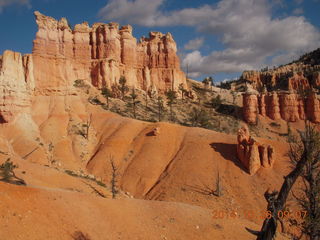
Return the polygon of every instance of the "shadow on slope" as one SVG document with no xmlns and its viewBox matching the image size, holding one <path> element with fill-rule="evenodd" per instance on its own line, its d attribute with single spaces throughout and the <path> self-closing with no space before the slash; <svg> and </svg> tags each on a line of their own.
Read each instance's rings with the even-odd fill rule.
<svg viewBox="0 0 320 240">
<path fill-rule="evenodd" d="M 236 153 L 236 144 L 220 143 L 211 143 L 210 145 L 215 151 L 219 152 L 221 156 L 225 159 L 234 163 L 234 165 L 235 165 L 242 170 L 242 171 L 247 172 L 246 170 L 239 161 L 235 153 Z"/>
</svg>

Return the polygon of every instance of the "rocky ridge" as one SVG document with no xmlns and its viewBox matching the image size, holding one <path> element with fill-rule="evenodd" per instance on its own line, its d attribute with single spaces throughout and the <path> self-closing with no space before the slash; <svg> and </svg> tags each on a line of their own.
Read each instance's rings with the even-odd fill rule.
<svg viewBox="0 0 320 240">
<path fill-rule="evenodd" d="M 320 88 L 320 64 L 319 60 L 320 54 L 320 48 L 304 55 L 297 60 L 289 64 L 280 66 L 272 69 L 266 68 L 260 71 L 244 71 L 240 79 L 244 81 L 250 82 L 256 90 L 260 90 L 264 87 L 266 87 L 268 91 L 277 90 L 294 90 L 314 88 Z"/>
<path fill-rule="evenodd" d="M 307 119 L 314 123 L 320 123 L 320 105 L 319 98 L 317 94 L 317 90 L 320 86 L 320 69 L 319 58 L 320 48 L 303 56 L 298 60 L 289 64 L 272 69 L 265 69 L 262 71 L 245 71 L 240 78 L 240 82 L 247 82 L 253 88 L 243 94 L 243 117 L 246 122 L 255 124 L 258 114 L 264 117 L 268 117 L 273 120 L 277 120 L 282 119 L 289 122 L 294 122 Z"/>
<path fill-rule="evenodd" d="M 117 85 L 121 75 L 126 78 L 128 86 L 154 93 L 162 93 L 169 89 L 177 89 L 181 83 L 187 90 L 186 78 L 180 67 L 179 59 L 176 53 L 177 49 L 175 41 L 170 33 L 164 34 L 157 32 L 151 32 L 148 38 L 142 37 L 138 43 L 132 35 L 132 27 L 128 25 L 120 28 L 117 23 L 95 23 L 90 27 L 86 22 L 76 25 L 72 30 L 64 17 L 59 22 L 53 18 L 46 16 L 36 11 L 35 16 L 38 29 L 33 45 L 33 52 L 22 57 L 22 54 L 6 50 L 0 58 L 0 91 L 4 93 L 0 98 L 0 122 L 11 122 L 17 113 L 27 112 L 33 96 L 46 96 L 57 95 L 64 96 L 77 94 L 73 85 L 76 80 L 85 80 L 97 88 L 110 87 Z"/>
<path fill-rule="evenodd" d="M 164 34 L 157 32 L 151 32 L 148 38 L 142 37 L 139 42 L 132 35 L 132 27 L 129 25 L 119 28 L 119 24 L 115 23 L 95 23 L 90 27 L 87 22 L 75 25 L 74 29 L 70 28 L 67 21 L 64 17 L 59 21 L 43 15 L 39 12 L 35 12 L 36 20 L 39 29 L 34 40 L 33 55 L 34 61 L 36 66 L 34 74 L 40 90 L 47 87 L 57 90 L 62 86 L 71 86 L 76 79 L 84 79 L 88 80 L 96 87 L 101 88 L 105 86 L 110 87 L 118 82 L 120 76 L 125 76 L 129 86 L 148 91 L 164 91 L 172 88 L 176 89 L 181 83 L 186 86 L 186 78 L 184 74 L 180 69 L 179 57 L 176 54 L 177 49 L 175 41 L 170 33 Z M 45 78 L 48 81 L 40 81 Z"/>
<path fill-rule="evenodd" d="M 282 119 L 288 122 L 294 122 L 307 119 L 314 123 L 320 123 L 320 101 L 317 94 L 314 92 L 310 92 L 304 99 L 300 95 L 293 92 L 269 92 L 263 93 L 251 92 L 247 92 L 243 94 L 243 117 L 246 122 L 252 124 L 256 124 L 259 115 L 263 117 L 268 117 L 273 120 L 278 120 Z"/>
</svg>

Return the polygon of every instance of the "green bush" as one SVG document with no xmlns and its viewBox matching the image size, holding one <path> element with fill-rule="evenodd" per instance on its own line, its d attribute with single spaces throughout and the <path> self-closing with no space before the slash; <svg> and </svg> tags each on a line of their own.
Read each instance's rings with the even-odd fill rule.
<svg viewBox="0 0 320 240">
<path fill-rule="evenodd" d="M 26 185 L 25 181 L 22 179 L 16 176 L 14 170 L 19 167 L 12 162 L 11 161 L 9 157 L 4 163 L 0 165 L 0 176 L 2 177 L 0 180 L 1 181 L 14 184 L 21 185 Z"/>
</svg>

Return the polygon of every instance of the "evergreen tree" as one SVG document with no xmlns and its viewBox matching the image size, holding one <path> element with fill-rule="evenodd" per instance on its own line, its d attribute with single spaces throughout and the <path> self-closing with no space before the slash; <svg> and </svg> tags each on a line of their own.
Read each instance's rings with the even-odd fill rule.
<svg viewBox="0 0 320 240">
<path fill-rule="evenodd" d="M 106 88 L 102 88 L 101 92 L 104 97 L 106 98 L 107 102 L 107 107 L 109 110 L 109 98 L 113 97 L 113 94 L 111 90 L 105 87 Z"/>
<path fill-rule="evenodd" d="M 135 93 L 135 89 L 133 87 L 130 95 L 132 101 L 131 104 L 133 112 L 134 119 L 135 117 L 136 119 L 136 105 L 141 101 L 137 101 L 137 97 L 139 96 Z"/>
<path fill-rule="evenodd" d="M 170 111 L 170 120 L 173 121 L 173 105 L 176 104 L 176 98 L 177 100 L 176 92 L 174 90 L 170 90 L 166 92 L 167 102 L 168 107 L 169 105 Z"/>
<path fill-rule="evenodd" d="M 157 100 L 158 114 L 158 121 L 160 122 L 162 118 L 162 113 L 164 109 L 164 106 L 162 97 L 158 96 Z"/>
<path fill-rule="evenodd" d="M 125 77 L 123 76 L 121 76 L 119 80 L 121 95 L 122 93 L 122 100 L 124 100 L 124 95 L 125 97 L 126 91 L 127 93 L 129 89 L 127 85 L 126 86 L 127 81 Z"/>
</svg>

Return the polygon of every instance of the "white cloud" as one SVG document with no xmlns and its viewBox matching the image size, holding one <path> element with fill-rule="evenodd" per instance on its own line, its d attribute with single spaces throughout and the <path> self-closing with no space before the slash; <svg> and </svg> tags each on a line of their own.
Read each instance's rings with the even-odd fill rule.
<svg viewBox="0 0 320 240">
<path fill-rule="evenodd" d="M 303 0 L 294 0 L 296 4 L 300 5 L 301 4 L 305 1 Z"/>
<path fill-rule="evenodd" d="M 118 21 L 125 22 L 132 24 L 136 24 L 146 26 L 152 26 L 156 25 L 156 20 L 160 13 L 157 14 L 158 9 L 165 0 L 136 0 L 132 1 L 126 0 L 110 0 L 107 5 L 100 10 L 98 15 L 104 20 Z"/>
<path fill-rule="evenodd" d="M 184 49 L 189 50 L 194 50 L 198 49 L 202 46 L 204 42 L 204 38 L 196 38 L 189 41 L 189 42 L 184 45 Z"/>
<path fill-rule="evenodd" d="M 204 5 L 197 8 L 189 8 L 173 11 L 162 11 L 164 0 L 137 0 L 133 1 L 125 0 L 111 0 L 100 12 L 100 16 L 107 20 L 114 20 L 147 26 L 187 26 L 194 27 L 198 32 L 208 34 L 214 35 L 219 38 L 222 43 L 226 48 L 221 51 L 214 51 L 204 57 L 199 51 L 194 51 L 185 55 L 183 61 L 183 65 L 189 63 L 191 72 L 209 74 L 216 72 L 235 72 L 242 71 L 249 68 L 258 68 L 265 65 L 286 60 L 294 55 L 300 55 L 297 53 L 306 52 L 315 49 L 320 46 L 320 31 L 302 16 L 290 16 L 282 18 L 272 18 L 272 9 L 275 4 L 281 4 L 282 0 L 220 0 L 217 4 L 211 5 Z"/>
<path fill-rule="evenodd" d="M 296 15 L 302 15 L 304 12 L 303 8 L 297 8 L 293 10 L 293 14 Z"/>
<path fill-rule="evenodd" d="M 28 6 L 26 7 L 31 7 L 30 1 L 28 0 L 0 0 L 0 13 L 2 12 L 4 8 L 10 5 L 16 4 L 23 5 Z"/>
<path fill-rule="evenodd" d="M 192 72 L 188 74 L 188 78 L 197 78 L 201 76 L 203 74 L 200 72 Z"/>
</svg>

